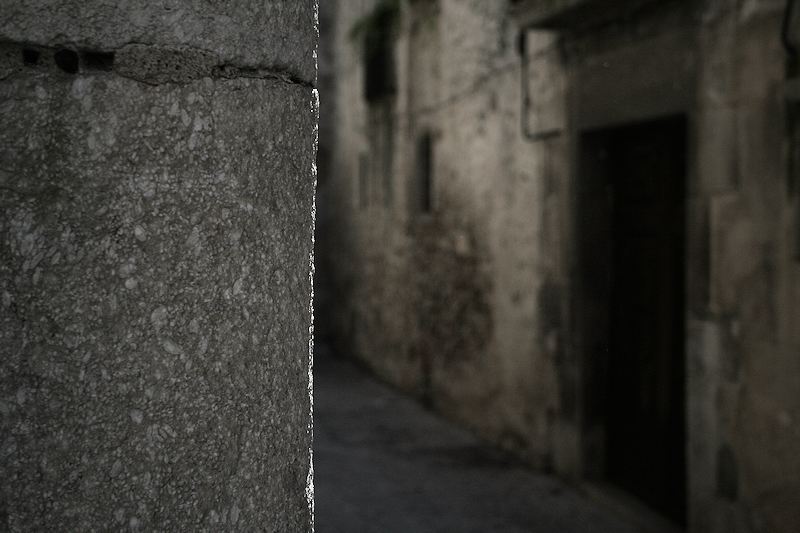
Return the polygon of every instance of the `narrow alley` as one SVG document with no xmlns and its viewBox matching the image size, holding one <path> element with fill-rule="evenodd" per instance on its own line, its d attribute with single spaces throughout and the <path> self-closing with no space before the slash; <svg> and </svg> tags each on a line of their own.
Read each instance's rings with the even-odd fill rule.
<svg viewBox="0 0 800 533">
<path fill-rule="evenodd" d="M 677 530 L 642 508 L 624 504 L 596 488 L 572 488 L 556 478 L 536 473 L 501 452 L 482 445 L 469 434 L 443 421 L 417 403 L 374 379 L 361 369 L 317 350 L 314 367 L 314 412 L 315 530 L 319 533 L 390 533 L 465 532 L 630 533 L 638 532 L 673 533 Z"/>
<path fill-rule="evenodd" d="M 626 531 L 603 486 L 619 489 L 691 533 L 797 533 L 800 522 L 800 175 L 800 1 L 784 0 L 359 0 L 320 0 L 319 90 L 320 112 L 314 279 L 315 337 L 411 397 L 541 473 L 568 480 L 577 493 L 515 466 L 448 428 L 434 434 L 427 414 L 384 391 L 343 399 L 320 364 L 316 407 L 318 531 Z M 374 388 L 357 379 L 350 394 Z"/>
</svg>

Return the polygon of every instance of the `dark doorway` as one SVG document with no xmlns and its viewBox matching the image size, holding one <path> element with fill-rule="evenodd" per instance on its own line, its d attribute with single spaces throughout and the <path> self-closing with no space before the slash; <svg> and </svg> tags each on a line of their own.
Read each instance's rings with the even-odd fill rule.
<svg viewBox="0 0 800 533">
<path fill-rule="evenodd" d="M 683 116 L 588 132 L 581 136 L 581 267 L 584 302 L 584 350 L 587 360 L 587 402 L 589 417 L 601 430 L 603 444 L 597 447 L 599 469 L 608 480 L 624 488 L 684 526 L 686 504 L 684 334 L 684 205 L 686 169 L 686 122 Z"/>
</svg>

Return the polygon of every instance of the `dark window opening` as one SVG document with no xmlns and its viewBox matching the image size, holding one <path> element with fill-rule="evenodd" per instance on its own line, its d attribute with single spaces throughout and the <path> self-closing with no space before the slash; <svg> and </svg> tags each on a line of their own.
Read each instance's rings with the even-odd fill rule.
<svg viewBox="0 0 800 533">
<path fill-rule="evenodd" d="M 373 102 L 385 96 L 395 94 L 396 90 L 396 83 L 394 71 L 394 64 L 393 51 L 390 46 L 382 46 L 379 49 L 369 54 L 365 59 L 365 97 L 368 102 Z"/>
<path fill-rule="evenodd" d="M 434 164 L 434 140 L 432 134 L 428 132 L 421 137 L 418 144 L 418 162 L 415 171 L 415 178 L 412 182 L 412 190 L 410 191 L 411 207 L 411 211 L 419 213 L 430 213 L 432 209 L 432 195 Z"/>
<path fill-rule="evenodd" d="M 394 29 L 396 14 L 388 10 L 376 14 L 372 29 L 365 34 L 363 46 L 364 74 L 364 91 L 365 99 L 369 102 L 373 102 L 382 98 L 396 93 L 396 82 L 394 52 Z"/>
<path fill-rule="evenodd" d="M 358 162 L 358 205 L 361 210 L 365 209 L 368 204 L 368 185 L 369 163 L 367 156 L 364 154 L 360 154 Z"/>
</svg>

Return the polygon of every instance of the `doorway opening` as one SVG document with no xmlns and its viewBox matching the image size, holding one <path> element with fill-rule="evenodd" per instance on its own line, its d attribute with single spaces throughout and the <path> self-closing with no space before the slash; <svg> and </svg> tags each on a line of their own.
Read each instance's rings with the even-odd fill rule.
<svg viewBox="0 0 800 533">
<path fill-rule="evenodd" d="M 579 296 L 579 328 L 585 365 L 584 450 L 588 475 L 596 474 L 629 492 L 684 527 L 686 520 L 684 271 L 686 151 L 686 118 L 682 115 L 629 125 L 588 131 L 581 134 L 578 208 Z"/>
</svg>

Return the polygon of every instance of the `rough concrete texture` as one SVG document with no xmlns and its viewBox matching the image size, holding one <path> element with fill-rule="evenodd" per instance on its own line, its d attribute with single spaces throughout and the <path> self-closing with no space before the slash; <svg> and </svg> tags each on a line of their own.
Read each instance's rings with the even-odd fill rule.
<svg viewBox="0 0 800 533">
<path fill-rule="evenodd" d="M 99 0 L 76 3 L 72 0 L 38 0 L 31 2 L 20 0 L 4 1 L 0 30 L 0 41 L 22 42 L 27 44 L 104 52 L 116 50 L 127 44 L 155 44 L 174 47 L 184 45 L 218 54 L 222 63 L 238 67 L 269 68 L 284 71 L 300 79 L 312 82 L 317 74 L 313 46 L 316 36 L 314 0 L 251 2 L 247 0 L 235 0 L 223 3 L 187 0 L 168 2 L 129 1 L 110 3 Z"/>
<path fill-rule="evenodd" d="M 211 76 L 219 63 L 219 58 L 211 52 L 188 47 L 166 48 L 160 46 L 133 44 L 129 44 L 119 49 L 114 58 L 115 71 L 122 76 L 153 84 L 158 84 L 170 82 L 183 83 L 206 76 Z"/>
<path fill-rule="evenodd" d="M 148 85 L 108 73 L 75 76 L 37 73 L 11 77 L 0 83 L 0 160 L 2 335 L 0 346 L 0 434 L 0 530 L 309 531 L 310 510 L 305 491 L 310 468 L 309 313 L 315 111 L 310 87 L 265 79 L 200 80 L 182 85 Z M 65 32 L 84 10 L 55 6 L 31 37 L 46 40 L 48 23 L 63 14 Z M 6 5 L 5 28 L 27 28 L 18 7 Z M 104 20 L 100 9 L 94 23 Z"/>
</svg>

